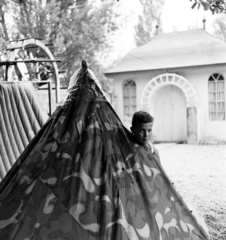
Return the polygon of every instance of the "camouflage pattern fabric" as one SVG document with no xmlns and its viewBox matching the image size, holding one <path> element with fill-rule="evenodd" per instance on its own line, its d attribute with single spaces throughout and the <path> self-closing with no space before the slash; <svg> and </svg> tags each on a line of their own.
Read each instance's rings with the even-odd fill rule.
<svg viewBox="0 0 226 240">
<path fill-rule="evenodd" d="M 153 153 L 147 148 L 138 145 L 131 134 L 122 124 L 119 118 L 103 95 L 97 84 L 90 78 L 88 74 L 84 74 L 75 85 L 64 103 L 60 105 L 25 150 L 0 184 L 0 240 L 122 240 L 195 240 L 208 239 L 207 235 L 198 223 L 179 195 L 175 190 L 160 163 L 157 149 Z"/>
</svg>

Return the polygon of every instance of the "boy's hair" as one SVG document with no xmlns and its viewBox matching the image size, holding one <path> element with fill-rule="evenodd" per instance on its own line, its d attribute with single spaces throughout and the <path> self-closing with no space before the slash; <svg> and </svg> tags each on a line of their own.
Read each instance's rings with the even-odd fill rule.
<svg viewBox="0 0 226 240">
<path fill-rule="evenodd" d="M 154 119 L 148 112 L 142 111 L 137 111 L 139 112 L 135 112 L 132 118 L 132 126 L 135 127 L 137 123 L 149 123 L 154 121 Z"/>
</svg>

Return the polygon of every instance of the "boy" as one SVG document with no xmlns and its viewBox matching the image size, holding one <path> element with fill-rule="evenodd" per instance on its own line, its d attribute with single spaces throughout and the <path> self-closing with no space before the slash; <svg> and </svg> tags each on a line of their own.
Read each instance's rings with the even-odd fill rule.
<svg viewBox="0 0 226 240">
<path fill-rule="evenodd" d="M 149 149 L 150 149 L 153 154 L 156 153 L 157 153 L 158 156 L 158 153 L 156 149 L 151 142 L 152 135 L 152 131 L 154 120 L 154 119 L 148 112 L 142 111 L 137 111 L 139 112 L 135 112 L 132 119 L 132 125 L 130 129 L 133 134 L 135 138 L 135 142 L 136 140 L 139 145 L 142 145 Z"/>
<path fill-rule="evenodd" d="M 161 166 L 159 154 L 157 150 L 153 145 L 151 142 L 152 135 L 152 131 L 154 120 L 154 118 L 147 112 L 143 111 L 139 111 L 134 113 L 132 120 L 131 132 L 133 133 L 135 140 L 139 145 L 143 145 L 146 149 L 150 149 L 153 155 L 152 156 L 160 163 L 159 168 L 160 170 Z M 203 218 L 204 217 L 199 216 L 194 209 L 195 209 L 193 206 L 193 210 L 192 212 L 198 222 L 202 227 L 208 235 L 209 233 L 208 229 Z"/>
</svg>

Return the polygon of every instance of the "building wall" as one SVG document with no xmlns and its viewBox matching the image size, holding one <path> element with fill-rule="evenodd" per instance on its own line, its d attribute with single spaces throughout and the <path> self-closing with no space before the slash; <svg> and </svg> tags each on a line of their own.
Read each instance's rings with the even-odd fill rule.
<svg viewBox="0 0 226 240">
<path fill-rule="evenodd" d="M 197 93 L 198 103 L 197 114 L 198 112 L 198 137 L 199 141 L 206 137 L 210 137 L 215 138 L 221 140 L 221 139 L 226 140 L 226 121 L 209 121 L 209 114 L 208 91 L 208 80 L 210 76 L 214 73 L 218 73 L 223 75 L 226 82 L 226 65 L 213 65 L 211 66 L 206 66 L 189 68 L 179 69 L 175 70 L 177 74 L 184 76 L 188 80 L 189 80 L 194 87 Z M 226 87 L 225 90 L 226 92 Z"/>
<path fill-rule="evenodd" d="M 168 73 L 174 73 L 182 76 L 186 78 L 194 87 L 196 91 L 198 100 L 197 114 L 198 132 L 198 138 L 199 142 L 202 138 L 210 137 L 221 140 L 226 140 L 226 121 L 209 121 L 209 115 L 208 92 L 208 80 L 210 76 L 214 73 L 219 73 L 223 75 L 226 82 L 226 64 L 224 65 L 216 65 L 196 67 L 168 69 L 166 73 L 166 70 L 149 71 L 133 72 L 116 74 L 112 74 L 110 77 L 114 79 L 114 90 L 116 97 L 116 111 L 120 118 L 123 119 L 123 82 L 128 79 L 132 79 L 136 82 L 137 90 L 137 110 L 141 109 L 140 108 L 140 101 L 142 92 L 147 83 L 153 78 L 161 74 Z"/>
<path fill-rule="evenodd" d="M 137 110 L 139 110 L 140 104 L 141 95 L 143 90 L 145 86 L 148 82 L 150 80 L 154 77 L 162 73 L 164 73 L 164 71 L 144 71 L 140 72 L 136 72 L 122 73 L 115 74 L 108 76 L 114 79 L 114 93 L 116 98 L 115 99 L 115 109 L 121 120 L 123 120 L 123 82 L 129 79 L 135 81 L 136 85 L 137 92 L 137 96 L 136 100 Z"/>
</svg>

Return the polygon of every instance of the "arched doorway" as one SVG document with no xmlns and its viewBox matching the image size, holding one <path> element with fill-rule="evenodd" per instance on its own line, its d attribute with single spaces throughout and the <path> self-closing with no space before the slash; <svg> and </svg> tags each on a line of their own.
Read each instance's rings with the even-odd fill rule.
<svg viewBox="0 0 226 240">
<path fill-rule="evenodd" d="M 141 93 L 140 109 L 150 112 L 154 116 L 155 120 L 155 124 L 154 131 L 156 141 L 186 141 L 189 143 L 198 143 L 198 131 L 197 108 L 197 97 L 196 92 L 194 88 L 190 82 L 182 76 L 172 73 L 165 73 L 157 76 L 149 81 L 144 88 L 142 94 Z"/>
<path fill-rule="evenodd" d="M 153 113 L 155 120 L 153 131 L 155 142 L 183 142 L 187 140 L 187 132 L 186 101 L 185 96 L 181 89 L 176 86 L 172 85 L 166 85 L 161 88 L 154 93 L 153 98 Z"/>
</svg>

